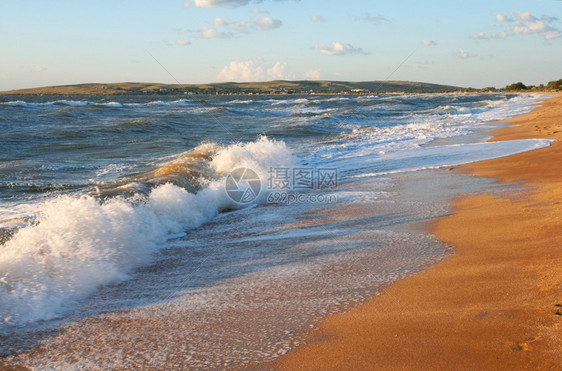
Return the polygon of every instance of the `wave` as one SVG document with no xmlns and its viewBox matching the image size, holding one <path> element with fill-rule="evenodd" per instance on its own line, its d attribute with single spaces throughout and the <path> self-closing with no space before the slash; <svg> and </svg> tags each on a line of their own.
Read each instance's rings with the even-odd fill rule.
<svg viewBox="0 0 562 371">
<path fill-rule="evenodd" d="M 294 99 L 286 99 L 274 100 L 276 101 L 272 102 L 272 105 L 291 105 L 302 104 L 306 104 L 310 102 L 309 99 L 305 98 L 298 98 Z"/>
<path fill-rule="evenodd" d="M 103 198 L 119 196 L 131 196 L 137 193 L 147 193 L 154 188 L 163 184 L 170 183 L 187 190 L 188 192 L 195 193 L 203 187 L 210 181 L 215 180 L 223 174 L 218 174 L 213 167 L 213 156 L 218 154 L 222 150 L 220 146 L 214 143 L 208 143 L 200 145 L 193 149 L 176 156 L 175 158 L 148 172 L 125 178 L 117 183 L 102 185 L 98 187 L 95 193 L 99 197 Z"/>
<path fill-rule="evenodd" d="M 118 108 L 123 107 L 123 104 L 118 102 L 103 102 L 83 101 L 65 100 L 61 100 L 46 102 L 39 103 L 35 102 L 28 102 L 17 100 L 19 101 L 12 101 L 8 102 L 0 103 L 0 105 L 9 106 L 35 107 L 39 107 L 54 106 L 52 107 L 61 106 L 73 106 L 77 107 L 86 106 L 98 106 L 111 107 Z"/>
<path fill-rule="evenodd" d="M 28 102 L 20 100 L 0 103 L 0 105 L 18 107 L 28 107 L 71 106 L 75 107 L 90 106 L 96 106 L 114 108 L 130 107 L 149 106 L 163 106 L 190 105 L 194 103 L 189 100 L 181 99 L 174 101 L 167 102 L 165 101 L 152 101 L 144 103 L 123 103 L 114 101 L 108 102 L 83 101 L 69 100 L 60 100 L 45 102 Z"/>
<path fill-rule="evenodd" d="M 228 197 L 225 188 L 225 177 L 233 170 L 244 167 L 252 169 L 265 181 L 269 167 L 291 167 L 293 162 L 293 156 L 284 143 L 263 137 L 254 142 L 224 146 L 205 144 L 183 154 L 150 172 L 138 176 L 135 181 L 147 180 L 151 184 L 146 193 L 138 193 L 133 197 L 119 196 L 102 198 L 87 194 L 59 196 L 35 205 L 34 224 L 18 230 L 0 246 L 0 330 L 60 317 L 76 305 L 77 301 L 94 292 L 99 286 L 126 280 L 134 269 L 150 263 L 154 253 L 165 247 L 167 240 L 185 235 L 186 231 L 200 226 L 223 211 L 239 208 L 239 204 Z M 202 187 L 192 193 L 183 187 L 183 180 L 210 172 Z"/>
</svg>

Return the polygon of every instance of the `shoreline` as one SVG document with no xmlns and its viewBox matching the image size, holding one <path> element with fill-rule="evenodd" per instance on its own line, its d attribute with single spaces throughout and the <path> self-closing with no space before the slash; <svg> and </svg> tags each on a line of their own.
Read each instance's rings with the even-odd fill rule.
<svg viewBox="0 0 562 371">
<path fill-rule="evenodd" d="M 510 126 L 492 131 L 492 141 L 538 138 L 557 139 L 550 147 L 501 158 L 460 166 L 461 171 L 472 175 L 497 179 L 498 183 L 520 182 L 517 187 L 501 194 L 483 192 L 459 196 L 453 200 L 453 213 L 425 227 L 440 240 L 454 247 L 455 254 L 422 272 L 391 284 L 382 293 L 348 312 L 325 318 L 314 332 L 309 334 L 307 342 L 271 364 L 273 368 L 287 370 L 310 369 L 446 369 L 455 364 L 455 369 L 556 369 L 562 361 L 562 236 L 562 217 L 562 174 L 559 167 L 562 161 L 562 94 L 545 100 L 531 112 L 506 120 Z"/>
</svg>

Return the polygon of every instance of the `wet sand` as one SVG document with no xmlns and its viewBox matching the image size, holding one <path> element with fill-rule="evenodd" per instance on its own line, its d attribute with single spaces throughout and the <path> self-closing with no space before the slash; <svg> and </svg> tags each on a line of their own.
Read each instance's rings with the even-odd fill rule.
<svg viewBox="0 0 562 371">
<path fill-rule="evenodd" d="M 454 187 L 456 178 L 442 172 L 439 180 L 427 177 L 434 172 L 417 172 L 397 184 L 431 182 L 434 195 L 414 202 L 419 192 L 399 196 L 393 181 L 377 179 L 354 182 L 341 187 L 348 198 L 336 204 L 318 205 L 265 205 L 239 211 L 224 218 L 218 218 L 184 237 L 194 242 L 187 249 L 185 242 L 158 255 L 153 265 L 145 267 L 129 280 L 117 285 L 101 288 L 83 303 L 91 311 L 79 310 L 75 317 L 47 327 L 52 331 L 40 333 L 32 331 L 7 336 L 0 334 L 0 353 L 3 348 L 13 354 L 0 359 L 0 368 L 16 365 L 31 369 L 142 370 L 203 369 L 221 370 L 230 367 L 238 368 L 273 360 L 298 346 L 312 325 L 325 317 L 366 301 L 383 287 L 414 272 L 421 271 L 448 255 L 448 247 L 428 234 L 411 230 L 408 226 L 421 220 L 430 220 L 447 212 L 446 202 L 433 200 Z M 124 310 L 114 306 L 117 296 L 123 303 L 138 303 L 142 294 L 141 306 L 128 304 Z M 199 258 L 206 264 L 193 265 Z M 229 236 L 229 241 L 224 240 L 225 228 Z M 215 277 L 205 270 L 216 272 Z"/>
<path fill-rule="evenodd" d="M 562 362 L 562 142 L 562 94 L 545 101 L 532 112 L 510 119 L 511 126 L 495 131 L 493 140 L 509 140 L 527 138 L 545 138 L 559 140 L 550 147 L 508 157 L 462 166 L 458 171 L 495 178 L 500 182 L 521 182 L 507 193 L 485 192 L 463 195 L 454 200 L 452 214 L 425 226 L 442 241 L 454 247 L 455 254 L 425 271 L 397 282 L 383 290 L 382 294 L 346 313 L 331 316 L 322 321 L 317 329 L 309 334 L 308 343 L 292 351 L 268 367 L 286 370 L 404 370 L 408 369 L 505 370 L 558 370 Z"/>
</svg>

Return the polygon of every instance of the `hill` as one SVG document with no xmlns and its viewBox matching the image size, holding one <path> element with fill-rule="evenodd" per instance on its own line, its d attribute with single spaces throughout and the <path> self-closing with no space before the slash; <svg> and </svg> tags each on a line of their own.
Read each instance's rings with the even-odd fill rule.
<svg viewBox="0 0 562 371">
<path fill-rule="evenodd" d="M 418 82 L 400 81 L 380 81 L 358 82 L 334 81 L 291 81 L 277 80 L 265 82 L 247 82 L 239 83 L 233 82 L 202 84 L 191 84 L 183 85 L 173 84 L 125 82 L 119 83 L 91 83 L 43 87 L 6 91 L 0 92 L 0 95 L 14 94 L 23 95 L 29 94 L 38 95 L 42 94 L 67 95 L 104 95 L 127 94 L 262 94 L 318 93 L 323 94 L 354 93 L 385 92 L 439 92 L 465 90 L 459 87 Z"/>
</svg>

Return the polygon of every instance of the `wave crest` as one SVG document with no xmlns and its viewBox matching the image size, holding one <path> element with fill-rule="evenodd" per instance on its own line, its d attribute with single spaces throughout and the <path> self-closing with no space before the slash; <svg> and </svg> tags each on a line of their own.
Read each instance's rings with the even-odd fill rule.
<svg viewBox="0 0 562 371">
<path fill-rule="evenodd" d="M 222 211 L 240 207 L 226 193 L 223 182 L 226 174 L 239 167 L 250 167 L 265 181 L 269 167 L 292 166 L 293 158 L 284 143 L 263 137 L 254 142 L 223 147 L 216 144 L 203 144 L 154 170 L 141 176 L 153 182 L 153 187 L 143 196 L 134 200 L 121 196 L 102 199 L 91 195 L 61 196 L 39 204 L 36 210 L 36 223 L 19 230 L 0 247 L 0 333 L 3 326 L 23 325 L 40 320 L 47 320 L 59 317 L 76 304 L 77 300 L 95 291 L 99 286 L 127 279 L 134 268 L 148 264 L 156 251 L 165 247 L 167 240 L 185 235 L 188 230 L 202 225 Z M 193 193 L 173 182 L 178 179 L 187 179 L 188 174 L 202 174 L 208 171 L 212 173 L 205 186 Z"/>
</svg>

